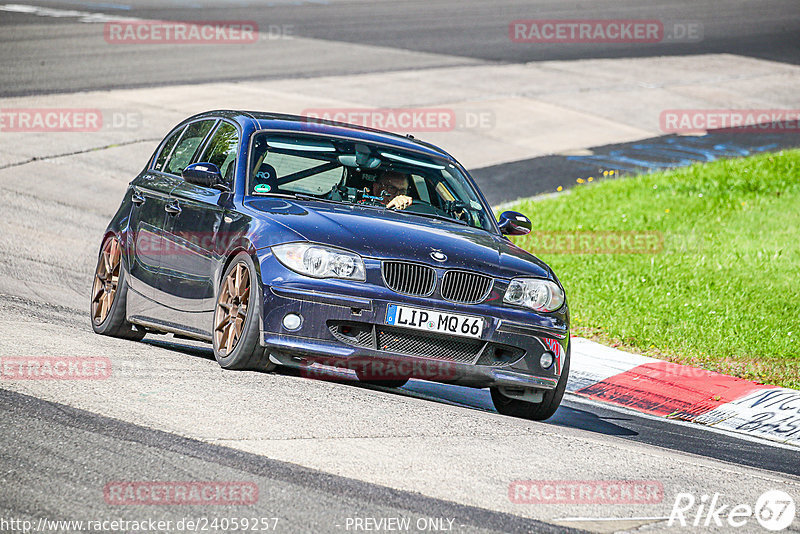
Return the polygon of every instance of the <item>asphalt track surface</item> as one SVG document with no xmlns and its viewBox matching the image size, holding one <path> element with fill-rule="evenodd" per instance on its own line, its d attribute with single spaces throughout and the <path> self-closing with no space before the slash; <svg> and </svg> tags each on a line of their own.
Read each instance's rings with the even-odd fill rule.
<svg viewBox="0 0 800 534">
<path fill-rule="evenodd" d="M 277 518 L 275 531 L 322 532 L 346 528 L 348 517 L 401 517 L 410 519 L 413 524 L 424 518 L 449 518 L 454 520 L 453 528 L 466 532 L 565 532 L 564 527 L 558 528 L 542 522 L 431 498 L 327 474 L 298 466 L 125 423 L 88 412 L 1 390 L 0 416 L 3 420 L 4 435 L 17 435 L 20 439 L 4 443 L 4 454 L 0 463 L 3 473 L 17 473 L 5 479 L 0 514 L 18 517 L 26 512 L 33 512 L 50 519 L 63 518 L 78 520 L 101 516 L 105 513 L 96 493 L 110 480 L 185 480 L 188 473 L 196 480 L 247 480 L 258 484 L 262 505 L 236 508 L 236 517 Z M 208 516 L 201 507 L 159 507 L 147 517 L 155 521 L 171 521 L 176 524 L 182 519 Z M 142 516 L 140 511 L 130 510 L 115 517 L 134 521 Z M 80 465 L 80 471 L 64 470 L 68 465 Z M 24 459 L 24 467 L 20 470 L 19 459 Z"/>
<path fill-rule="evenodd" d="M 70 0 L 59 2 L 18 2 L 22 4 L 155 20 L 254 20 L 265 34 L 281 35 L 284 27 L 291 36 L 321 40 L 327 44 L 310 53 L 293 40 L 269 39 L 258 46 L 200 47 L 188 45 L 106 46 L 98 24 L 76 23 L 76 17 L 35 16 L 0 11 L 0 96 L 175 84 L 364 73 L 480 62 L 509 63 L 560 59 L 641 57 L 719 53 L 728 53 L 796 64 L 800 63 L 800 9 L 794 0 L 728 1 L 722 7 L 715 1 L 672 0 L 668 2 L 603 0 L 590 2 L 551 0 L 535 2 L 501 0 L 488 2 L 452 0 L 431 1 L 295 1 L 101 2 Z M 574 19 L 577 13 L 584 19 L 654 19 L 667 23 L 696 23 L 703 27 L 701 42 L 667 42 L 647 44 L 520 44 L 509 40 L 509 22 L 519 19 Z M 380 48 L 392 54 L 358 53 L 336 53 L 345 44 L 361 47 Z"/>
<path fill-rule="evenodd" d="M 106 354 L 124 371 L 130 367 L 143 374 L 109 384 L 56 386 L 8 384 L 0 392 L 0 517 L 87 519 L 108 517 L 177 519 L 194 516 L 258 515 L 280 518 L 278 531 L 343 532 L 352 517 L 452 518 L 457 531 L 547 532 L 579 527 L 597 531 L 624 530 L 664 522 L 635 516 L 668 514 L 673 492 L 690 489 L 751 498 L 770 487 L 800 488 L 800 454 L 793 449 L 645 416 L 568 396 L 552 420 L 539 424 L 503 418 L 492 409 L 487 392 L 416 381 L 397 391 L 361 385 L 352 380 L 314 381 L 291 373 L 220 373 L 208 347 L 158 335 L 137 344 L 93 336 L 85 312 L 98 238 L 135 169 L 116 166 L 114 157 L 100 153 L 76 155 L 76 163 L 32 162 L 0 170 L 0 199 L 5 211 L 0 244 L 0 355 Z M 144 2 L 140 3 L 30 2 L 55 9 L 172 20 L 255 20 L 260 26 L 291 25 L 295 35 L 319 41 L 275 41 L 272 49 L 236 47 L 237 61 L 229 61 L 231 50 L 173 46 L 118 48 L 103 45 L 96 26 L 76 19 L 0 11 L 0 96 L 56 93 L 247 79 L 303 78 L 498 62 L 509 63 L 548 59 L 609 58 L 725 52 L 794 64 L 800 63 L 800 14 L 796 2 L 734 2 L 723 13 L 715 2 L 634 3 L 630 2 L 445 2 Z M 508 21 L 520 18 L 573 18 L 577 8 L 584 18 L 639 18 L 702 22 L 703 42 L 636 45 L 526 47 L 508 41 Z M 512 478 L 594 479 L 602 478 L 663 478 L 667 490 L 664 505 L 655 511 L 589 507 L 556 511 L 509 505 L 502 493 Z M 110 480 L 254 480 L 261 497 L 254 507 L 226 510 L 191 507 L 114 508 L 103 502 L 102 488 Z M 591 161 L 554 156 L 499 165 L 474 173 L 492 202 L 504 202 L 503 186 L 533 172 L 554 177 L 523 192 L 532 195 L 600 167 Z M 64 188 L 60 172 L 75 170 L 74 164 L 106 169 L 113 177 L 77 178 L 74 187 Z M 735 139 L 750 148 L 769 145 L 795 146 L 793 137 Z M 631 149 L 625 144 L 593 148 L 595 156 Z M 149 154 L 152 142 L 136 144 L 136 153 Z M 618 522 L 583 521 L 612 515 Z M 480 494 L 499 487 L 500 498 Z M 443 464 L 447 451 L 459 451 Z"/>
</svg>

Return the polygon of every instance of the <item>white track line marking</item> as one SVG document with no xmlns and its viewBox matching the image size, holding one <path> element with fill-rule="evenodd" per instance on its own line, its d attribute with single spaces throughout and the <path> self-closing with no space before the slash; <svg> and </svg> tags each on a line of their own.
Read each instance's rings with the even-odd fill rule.
<svg viewBox="0 0 800 534">
<path fill-rule="evenodd" d="M 29 5 L 19 4 L 5 4 L 0 6 L 0 11 L 28 14 L 45 17 L 58 18 L 77 18 L 80 23 L 100 23 L 122 21 L 139 21 L 144 20 L 139 18 L 110 15 L 104 13 L 73 10 L 66 10 Z"/>
</svg>

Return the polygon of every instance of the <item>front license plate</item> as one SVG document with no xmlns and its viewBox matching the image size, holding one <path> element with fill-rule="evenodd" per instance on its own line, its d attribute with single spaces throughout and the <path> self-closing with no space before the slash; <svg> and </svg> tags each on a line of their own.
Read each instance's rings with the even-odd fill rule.
<svg viewBox="0 0 800 534">
<path fill-rule="evenodd" d="M 433 332 L 477 338 L 481 337 L 484 326 L 484 319 L 480 317 L 469 316 L 458 314 L 421 309 L 398 305 L 390 304 L 387 309 L 385 324 L 389 325 Z"/>
</svg>

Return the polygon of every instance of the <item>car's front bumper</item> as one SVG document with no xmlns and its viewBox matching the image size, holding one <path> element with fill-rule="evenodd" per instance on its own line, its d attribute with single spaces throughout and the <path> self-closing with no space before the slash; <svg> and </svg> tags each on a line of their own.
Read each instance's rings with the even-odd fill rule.
<svg viewBox="0 0 800 534">
<path fill-rule="evenodd" d="M 315 363 L 358 371 L 376 381 L 409 377 L 476 387 L 497 386 L 546 390 L 556 387 L 567 356 L 569 339 L 566 313 L 554 318 L 550 316 L 541 325 L 534 322 L 538 315 L 497 305 L 462 305 L 419 297 L 409 297 L 375 285 L 365 284 L 356 297 L 344 281 L 305 281 L 301 279 L 274 278 L 263 285 L 262 344 L 280 364 L 304 368 Z M 486 325 L 480 339 L 471 339 L 387 326 L 385 322 L 389 303 L 483 317 Z M 290 332 L 283 325 L 283 318 L 290 313 L 302 316 L 300 328 Z M 556 355 L 556 362 L 545 370 L 540 365 L 540 358 L 546 350 Z"/>
</svg>

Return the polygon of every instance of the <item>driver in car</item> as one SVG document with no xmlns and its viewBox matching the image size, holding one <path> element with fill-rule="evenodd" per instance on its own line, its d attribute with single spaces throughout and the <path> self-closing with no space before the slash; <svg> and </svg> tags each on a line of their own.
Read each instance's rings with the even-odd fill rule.
<svg viewBox="0 0 800 534">
<path fill-rule="evenodd" d="M 372 190 L 373 197 L 382 197 L 381 203 L 389 209 L 404 209 L 412 204 L 412 199 L 408 194 L 410 183 L 410 179 L 408 175 L 394 171 L 387 171 L 378 179 L 373 183 Z"/>
</svg>

